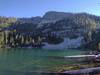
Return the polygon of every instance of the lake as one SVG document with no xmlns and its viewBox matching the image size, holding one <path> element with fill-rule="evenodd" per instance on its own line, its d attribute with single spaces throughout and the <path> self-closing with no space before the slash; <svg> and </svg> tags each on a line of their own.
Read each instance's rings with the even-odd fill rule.
<svg viewBox="0 0 100 75">
<path fill-rule="evenodd" d="M 0 49 L 0 75 L 33 75 L 31 74 L 25 74 L 28 73 L 35 72 L 33 73 L 47 72 L 53 72 L 56 67 L 57 69 L 57 67 L 70 64 L 70 65 L 73 64 L 78 64 L 78 62 L 77 61 L 69 60 L 65 59 L 64 56 L 74 55 L 78 55 L 83 54 L 87 51 L 83 50 L 70 50 L 72 49 L 68 50 L 52 50 L 40 49 L 36 49 L 20 48 L 15 49 L 11 48 L 13 49 Z"/>
</svg>

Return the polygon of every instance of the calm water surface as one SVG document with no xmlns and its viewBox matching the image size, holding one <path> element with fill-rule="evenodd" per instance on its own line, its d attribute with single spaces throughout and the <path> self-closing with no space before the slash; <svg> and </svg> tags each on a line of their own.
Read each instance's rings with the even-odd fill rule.
<svg viewBox="0 0 100 75">
<path fill-rule="evenodd" d="M 43 72 L 52 72 L 54 68 L 60 66 L 65 65 L 78 63 L 75 61 L 68 61 L 68 60 L 63 58 L 64 56 L 73 55 L 78 55 L 83 54 L 87 51 L 81 50 L 52 50 L 36 49 L 28 49 L 24 48 L 22 49 L 18 48 L 20 49 L 16 48 L 18 49 L 0 49 L 0 75 L 2 74 L 3 75 L 12 75 L 9 73 L 13 73 L 14 72 L 14 74 L 15 75 L 21 75 L 19 74 L 15 74 L 15 73 L 22 72 L 20 73 L 29 72 L 38 72 L 36 73 Z"/>
</svg>

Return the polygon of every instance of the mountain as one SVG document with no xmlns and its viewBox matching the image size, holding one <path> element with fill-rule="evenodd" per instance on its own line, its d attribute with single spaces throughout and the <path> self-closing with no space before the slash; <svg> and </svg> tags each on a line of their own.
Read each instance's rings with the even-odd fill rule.
<svg viewBox="0 0 100 75">
<path fill-rule="evenodd" d="M 50 11 L 46 13 L 45 13 L 43 17 L 39 17 L 38 15 L 38 17 L 24 18 L 14 18 L 4 17 L 0 17 L 0 26 L 4 26 L 5 27 L 11 25 L 12 23 L 19 24 L 19 23 L 22 24 L 29 23 L 37 25 L 37 29 L 40 28 L 40 29 L 44 28 L 44 30 L 48 28 L 51 28 L 51 30 L 58 28 L 57 27 L 63 30 L 63 28 L 65 28 L 69 26 L 70 28 L 70 26 L 73 27 L 73 26 L 77 27 L 81 27 L 85 28 L 89 30 L 94 29 L 99 29 L 100 27 L 100 17 L 98 16 L 93 15 L 86 13 L 70 13 L 62 12 Z"/>
<path fill-rule="evenodd" d="M 71 48 L 75 48 L 79 47 L 84 44 L 85 45 L 89 44 L 88 45 L 89 48 L 91 46 L 89 46 L 91 42 L 93 43 L 97 41 L 96 38 L 99 38 L 97 37 L 94 38 L 93 36 L 96 36 L 100 34 L 100 33 L 97 33 L 100 28 L 100 17 L 98 16 L 93 15 L 86 13 L 70 13 L 62 12 L 50 11 L 46 13 L 42 16 L 44 17 L 39 17 L 23 18 L 8 18 L 6 17 L 2 18 L 1 16 L 0 21 L 0 26 L 12 31 L 12 30 L 16 30 L 15 34 L 15 36 L 18 32 L 21 38 L 21 35 L 24 39 L 23 32 L 26 35 L 28 34 L 28 36 L 26 36 L 28 38 L 30 37 L 32 40 L 34 37 L 38 39 L 39 36 L 41 36 L 41 38 L 45 37 L 45 42 L 46 42 L 45 44 L 49 47 L 54 47 L 55 49 L 55 45 L 53 46 L 49 45 L 52 44 L 59 44 L 58 47 L 59 49 L 60 45 L 62 48 L 63 44 L 67 44 L 65 46 L 67 46 Z M 24 41 L 28 39 L 25 38 L 25 40 Z M 13 35 L 11 32 L 10 35 L 12 34 Z M 66 40 L 67 42 L 67 43 L 65 42 Z M 94 42 L 92 41 L 95 40 Z M 60 43 L 63 43 L 61 44 L 60 44 Z M 6 24 L 8 25 L 5 25 Z M 99 41 L 98 42 L 99 44 Z"/>
<path fill-rule="evenodd" d="M 41 22 L 42 18 L 38 16 L 37 17 L 25 18 L 18 18 L 17 22 L 26 23 L 30 23 L 37 24 Z"/>
<path fill-rule="evenodd" d="M 22 23 L 32 23 L 37 25 L 37 28 L 47 28 L 51 27 L 55 29 L 56 25 L 55 27 L 55 24 L 63 21 L 64 23 L 64 20 L 67 27 L 67 25 L 72 25 L 72 26 L 76 25 L 79 26 L 83 26 L 87 28 L 87 29 L 91 28 L 89 29 L 93 28 L 94 25 L 94 28 L 100 28 L 100 17 L 98 16 L 93 15 L 85 13 L 70 13 L 60 12 L 50 11 L 46 13 L 45 14 L 43 17 L 39 17 L 25 18 L 20 18 L 16 21 Z M 62 27 L 61 26 L 63 27 L 66 26 L 64 25 L 62 25 L 60 26 L 58 27 Z M 73 25 L 72 23 L 73 21 Z M 91 26 L 88 26 L 89 25 Z"/>
<path fill-rule="evenodd" d="M 44 17 L 43 15 L 42 23 L 53 22 L 60 20 L 64 18 L 72 16 L 74 14 L 70 13 L 59 12 L 53 11 L 48 11 L 50 12 L 45 13 Z"/>
<path fill-rule="evenodd" d="M 93 15 L 86 13 L 71 13 L 59 12 L 49 11 L 51 12 L 47 12 L 42 18 L 41 23 L 40 21 L 37 25 L 37 29 L 40 29 L 45 32 L 46 30 L 46 32 L 49 31 L 47 32 L 56 31 L 54 32 L 59 31 L 64 31 L 75 32 L 75 31 L 79 33 L 79 32 L 82 33 L 80 32 L 85 33 L 86 33 L 90 31 L 93 31 L 100 28 L 100 17 L 98 16 Z"/>
</svg>

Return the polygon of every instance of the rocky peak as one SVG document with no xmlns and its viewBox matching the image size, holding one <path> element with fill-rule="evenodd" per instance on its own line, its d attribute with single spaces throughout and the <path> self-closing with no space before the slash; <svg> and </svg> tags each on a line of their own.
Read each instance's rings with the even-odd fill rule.
<svg viewBox="0 0 100 75">
<path fill-rule="evenodd" d="M 71 13 L 59 12 L 54 11 L 50 11 L 46 13 L 43 17 L 45 19 L 52 20 L 59 19 L 71 16 L 73 14 Z"/>
</svg>

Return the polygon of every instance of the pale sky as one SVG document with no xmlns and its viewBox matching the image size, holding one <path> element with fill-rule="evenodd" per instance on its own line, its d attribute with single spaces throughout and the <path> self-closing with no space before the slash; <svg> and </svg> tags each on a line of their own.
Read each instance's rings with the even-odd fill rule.
<svg viewBox="0 0 100 75">
<path fill-rule="evenodd" d="M 66 12 L 72 12 L 74 13 L 85 12 L 93 14 L 100 16 L 100 0 L 0 0 L 0 16 L 4 16 L 19 17 L 29 17 L 40 16 L 44 16 L 42 15 L 46 13 L 45 12 L 49 11 L 53 11 Z"/>
</svg>

